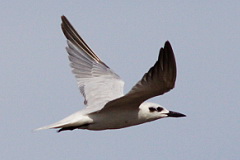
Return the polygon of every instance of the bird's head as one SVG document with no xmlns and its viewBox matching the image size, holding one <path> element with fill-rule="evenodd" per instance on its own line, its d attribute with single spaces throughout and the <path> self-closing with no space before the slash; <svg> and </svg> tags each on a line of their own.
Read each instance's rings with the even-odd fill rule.
<svg viewBox="0 0 240 160">
<path fill-rule="evenodd" d="M 149 120 L 149 121 L 158 119 L 168 117 L 176 117 L 174 118 L 183 117 L 187 116 L 185 115 L 184 114 L 172 111 L 170 111 L 160 105 L 155 103 L 145 102 L 141 104 L 139 108 L 140 109 L 139 114 L 139 118 Z"/>
</svg>

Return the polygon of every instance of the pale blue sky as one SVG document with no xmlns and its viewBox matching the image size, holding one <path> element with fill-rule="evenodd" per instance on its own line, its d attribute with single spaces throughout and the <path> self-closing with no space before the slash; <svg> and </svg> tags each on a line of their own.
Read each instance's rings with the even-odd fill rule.
<svg viewBox="0 0 240 160">
<path fill-rule="evenodd" d="M 7 160 L 19 159 L 30 160 L 54 159 L 63 160 L 98 159 L 102 160 L 111 159 L 120 160 L 145 159 L 184 160 L 188 159 L 201 160 L 238 160 L 240 156 L 239 150 L 240 146 L 240 70 L 240 1 L 149 1 L 100 1 L 57 1 L 10 1 L 2 0 L 0 4 L 0 68 L 1 72 L 0 85 L 0 122 L 1 126 L 0 137 L 0 160 Z M 163 96 L 157 97 L 151 100 L 164 106 L 169 109 L 187 114 L 186 118 L 172 119 L 165 119 L 129 128 L 109 131 L 94 131 L 76 130 L 72 132 L 63 132 L 59 134 L 52 130 L 32 133 L 32 129 L 57 121 L 83 107 L 82 99 L 71 71 L 65 49 L 66 41 L 60 27 L 60 15 L 65 15 L 89 45 L 99 56 L 109 66 L 125 80 L 125 93 L 129 90 L 157 60 L 159 48 L 163 46 L 166 40 L 170 41 L 175 52 L 178 72 L 175 89 Z"/>
</svg>

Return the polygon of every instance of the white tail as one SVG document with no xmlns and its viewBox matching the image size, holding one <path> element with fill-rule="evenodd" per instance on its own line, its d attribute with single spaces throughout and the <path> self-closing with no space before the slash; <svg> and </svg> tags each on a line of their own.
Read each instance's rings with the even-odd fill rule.
<svg viewBox="0 0 240 160">
<path fill-rule="evenodd" d="M 36 131 L 48 129 L 60 128 L 73 127 L 77 127 L 83 125 L 92 123 L 94 121 L 91 118 L 85 115 L 82 115 L 81 112 L 77 112 L 73 114 L 55 123 L 45 126 L 35 129 L 34 131 Z"/>
</svg>

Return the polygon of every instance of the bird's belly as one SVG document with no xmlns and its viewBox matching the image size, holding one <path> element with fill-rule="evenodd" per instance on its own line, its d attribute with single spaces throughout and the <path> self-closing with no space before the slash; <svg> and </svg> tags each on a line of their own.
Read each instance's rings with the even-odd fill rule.
<svg viewBox="0 0 240 160">
<path fill-rule="evenodd" d="M 98 113 L 91 115 L 91 119 L 92 118 L 94 122 L 88 126 L 87 130 L 99 130 L 114 129 L 118 129 L 131 126 L 136 125 L 143 123 L 138 117 L 138 112 L 131 111 L 133 112 L 125 111 L 110 111 L 112 112 L 104 113 Z"/>
</svg>

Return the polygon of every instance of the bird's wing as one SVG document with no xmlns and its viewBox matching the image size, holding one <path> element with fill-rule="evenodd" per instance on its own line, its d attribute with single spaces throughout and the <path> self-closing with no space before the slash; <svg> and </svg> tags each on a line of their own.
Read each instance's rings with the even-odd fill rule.
<svg viewBox="0 0 240 160">
<path fill-rule="evenodd" d="M 120 104 L 123 106 L 126 106 L 126 104 L 136 104 L 131 106 L 140 107 L 137 105 L 139 105 L 146 100 L 153 97 L 164 94 L 165 93 L 174 88 L 176 77 L 177 72 L 175 59 L 173 50 L 172 49 L 171 44 L 167 41 L 165 44 L 164 48 L 161 48 L 157 62 L 150 69 L 147 73 L 145 73 L 141 80 L 124 96 L 110 102 L 106 105 L 106 109 L 110 107 L 117 106 Z"/>
<path fill-rule="evenodd" d="M 72 71 L 77 79 L 77 83 L 81 93 L 84 98 L 84 104 L 89 108 L 96 107 L 96 109 L 100 109 L 108 102 L 114 99 L 121 97 L 123 94 L 123 89 L 124 83 L 116 73 L 115 73 L 103 62 L 100 59 L 88 46 L 84 41 L 78 34 L 70 23 L 65 16 L 62 16 L 62 25 L 61 23 L 62 30 L 68 41 L 67 40 L 68 45 L 66 49 L 69 55 L 70 64 L 73 70 Z"/>
<path fill-rule="evenodd" d="M 142 102 L 148 99 L 165 93 L 174 88 L 176 77 L 177 72 L 175 59 L 173 50 L 169 41 L 166 41 L 166 42 L 163 49 L 162 47 L 160 50 L 158 59 L 154 66 L 150 68 L 150 70 L 146 73 L 144 75 L 140 81 L 134 86 L 126 96 L 134 97 L 138 97 Z"/>
</svg>

